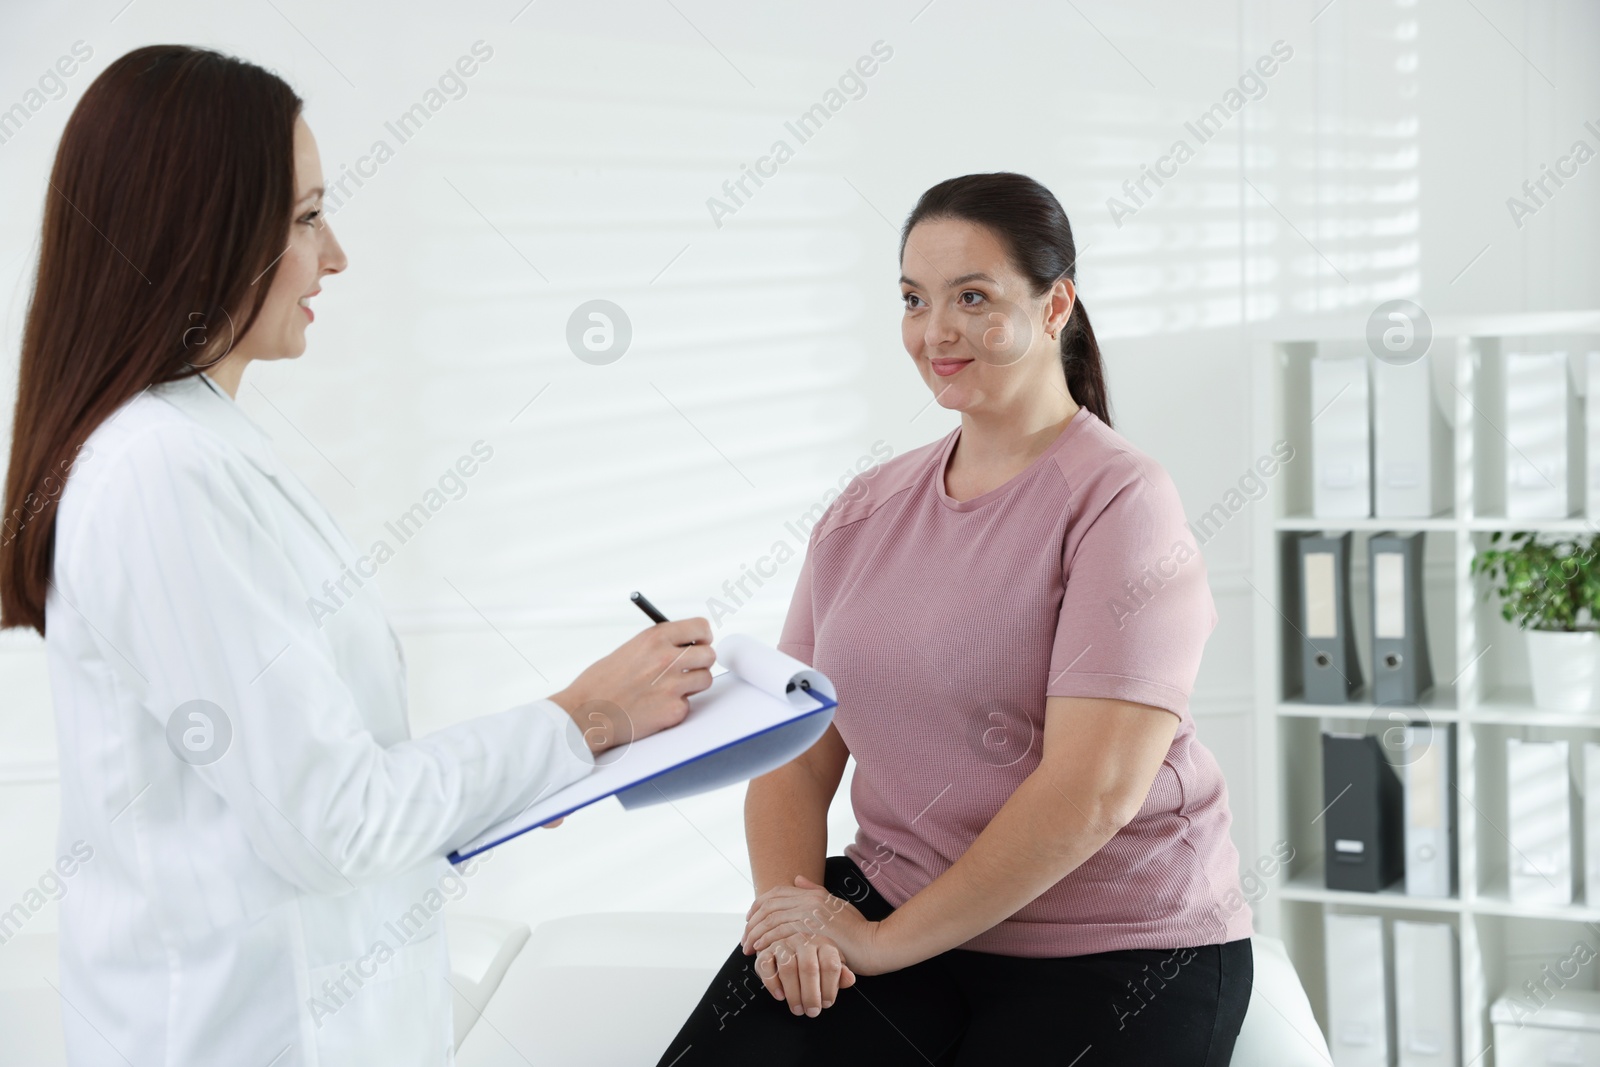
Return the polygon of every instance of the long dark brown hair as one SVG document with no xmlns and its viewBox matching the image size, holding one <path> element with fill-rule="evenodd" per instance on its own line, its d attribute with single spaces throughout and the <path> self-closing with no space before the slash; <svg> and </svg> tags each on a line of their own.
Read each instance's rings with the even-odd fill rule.
<svg viewBox="0 0 1600 1067">
<path fill-rule="evenodd" d="M 1055 196 L 1042 184 L 1022 174 L 1000 172 L 965 175 L 938 183 L 921 196 L 902 227 L 900 249 L 902 259 L 910 232 L 919 222 L 937 219 L 958 219 L 989 228 L 1008 247 L 1012 261 L 1030 281 L 1035 297 L 1045 294 L 1060 278 L 1075 280 L 1077 260 L 1075 242 L 1067 216 Z M 1112 426 L 1100 350 L 1081 297 L 1075 302 L 1060 339 L 1060 354 L 1069 390 L 1074 401 L 1090 410 L 1108 426 Z"/>
<path fill-rule="evenodd" d="M 209 50 L 177 45 L 138 48 L 116 60 L 89 86 L 66 124 L 45 193 L 40 257 L 23 333 L 19 381 L 0 529 L 0 628 L 25 626 L 45 632 L 45 601 L 52 574 L 56 509 L 64 482 L 89 434 L 123 404 L 152 385 L 197 374 L 248 330 L 259 312 L 285 245 L 295 194 L 293 141 L 302 101 L 284 80 L 259 66 Z"/>
</svg>

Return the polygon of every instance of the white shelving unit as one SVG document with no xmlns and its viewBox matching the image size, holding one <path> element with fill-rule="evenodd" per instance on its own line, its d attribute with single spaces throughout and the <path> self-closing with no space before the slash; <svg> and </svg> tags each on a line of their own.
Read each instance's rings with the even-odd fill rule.
<svg viewBox="0 0 1600 1067">
<path fill-rule="evenodd" d="M 1540 712 L 1531 703 L 1522 633 L 1504 620 L 1486 581 L 1469 573 L 1470 560 L 1497 529 L 1580 533 L 1600 529 L 1600 524 L 1578 515 L 1556 520 L 1508 520 L 1504 515 L 1504 440 L 1496 424 L 1507 350 L 1600 350 L 1600 310 L 1440 319 L 1434 321 L 1430 359 L 1439 362 L 1434 382 L 1452 429 L 1452 504 L 1440 515 L 1411 519 L 1331 519 L 1312 516 L 1309 361 L 1322 345 L 1365 346 L 1365 320 L 1275 322 L 1253 334 L 1253 455 L 1264 455 L 1281 439 L 1295 450 L 1255 507 L 1255 604 L 1257 821 L 1263 855 L 1281 841 L 1293 847 L 1295 856 L 1256 908 L 1263 931 L 1284 937 L 1319 1021 L 1327 1029 L 1323 915 L 1330 910 L 1450 923 L 1458 934 L 1462 1065 L 1495 1067 L 1488 1007 L 1493 1000 L 1567 957 L 1580 939 L 1600 953 L 1600 918 L 1600 908 L 1527 906 L 1511 903 L 1507 889 L 1505 738 L 1569 739 L 1580 759 L 1583 740 L 1600 740 L 1600 717 Z M 1295 574 L 1293 537 L 1311 530 L 1352 531 L 1351 587 L 1363 678 L 1373 677 L 1367 625 L 1366 539 L 1378 530 L 1425 531 L 1425 611 L 1436 688 L 1415 709 L 1417 718 L 1455 727 L 1459 890 L 1453 898 L 1410 898 L 1401 883 L 1377 894 L 1328 890 L 1323 881 L 1321 731 L 1378 731 L 1390 709 L 1360 702 L 1314 706 L 1285 691 L 1284 657 L 1300 655 L 1299 640 L 1286 615 Z M 1569 987 L 1595 989 L 1599 961 L 1585 966 Z M 1581 853 L 1576 901 L 1583 901 Z"/>
</svg>

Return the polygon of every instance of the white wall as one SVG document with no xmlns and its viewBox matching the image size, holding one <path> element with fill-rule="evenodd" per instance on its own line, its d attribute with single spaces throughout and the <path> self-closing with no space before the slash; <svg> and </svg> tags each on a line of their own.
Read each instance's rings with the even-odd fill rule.
<svg viewBox="0 0 1600 1067">
<path fill-rule="evenodd" d="M 112 0 L 69 12 L 34 6 L 8 11 L 0 44 L 0 109 L 78 39 L 95 57 L 0 150 L 0 382 L 11 390 L 50 153 L 77 95 L 115 55 L 157 40 L 210 44 L 277 68 L 302 92 L 330 180 L 385 138 L 396 152 L 332 217 L 352 267 L 327 283 L 309 352 L 297 362 L 251 369 L 239 398 L 359 543 L 378 537 L 472 441 L 489 441 L 496 456 L 378 578 L 407 645 L 416 732 L 551 692 L 640 625 L 624 593 L 641 587 L 672 614 L 704 613 L 713 597 L 880 440 L 903 453 L 955 424 L 928 400 L 897 339 L 896 227 L 923 188 L 955 173 L 1012 168 L 1036 176 L 1060 196 L 1079 233 L 1081 293 L 1103 340 L 1116 427 L 1172 471 L 1191 515 L 1209 508 L 1250 466 L 1245 324 L 1283 316 L 1364 312 L 1394 295 L 1416 298 L 1432 313 L 1600 306 L 1600 163 L 1587 167 L 1519 229 L 1504 202 L 1600 119 L 1600 11 L 1589 3 L 1417 0 L 961 3 L 953 0 L 763 7 L 723 0 L 557 4 L 386 5 L 381 15 L 291 0 L 223 8 L 188 0 Z M 483 867 L 461 907 L 530 919 L 611 907 L 741 911 L 750 899 L 738 788 L 635 814 L 604 804 L 518 842 Z M 39 644 L 15 633 L 0 638 L 0 908 L 17 899 L 54 858 L 53 727 Z M 1251 751 L 1249 521 L 1241 515 L 1204 547 L 1220 614 L 1193 703 L 1201 734 L 1230 774 L 1239 848 L 1247 863 L 1270 844 L 1256 841 Z M 568 314 L 593 297 L 620 303 L 635 327 L 631 350 L 609 367 L 580 363 L 563 342 Z M 784 128 L 881 39 L 894 53 L 813 139 L 802 145 Z M 480 39 L 494 56 L 404 145 L 385 128 Z M 1185 128 L 1280 39 L 1294 53 L 1204 145 Z M 705 202 L 782 137 L 796 155 L 719 227 Z M 1119 226 L 1107 203 L 1181 137 L 1199 151 Z M 775 638 L 798 564 L 791 563 L 726 625 Z M 843 789 L 832 820 L 835 852 L 854 832 Z"/>
</svg>

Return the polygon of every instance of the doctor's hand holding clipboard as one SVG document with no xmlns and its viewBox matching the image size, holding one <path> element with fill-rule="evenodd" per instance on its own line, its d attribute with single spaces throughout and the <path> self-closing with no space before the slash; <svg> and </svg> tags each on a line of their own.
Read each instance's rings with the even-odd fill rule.
<svg viewBox="0 0 1600 1067">
<path fill-rule="evenodd" d="M 299 357 L 323 277 L 346 269 L 346 256 L 322 215 L 323 170 L 298 97 L 282 79 L 251 63 L 188 46 L 149 46 L 115 59 L 84 93 L 64 131 L 45 198 L 36 283 L 27 313 L 0 542 L 0 624 L 44 635 L 59 738 L 62 851 L 92 850 L 59 903 L 60 987 L 67 1053 L 72 1064 L 446 1064 L 453 1051 L 453 1025 L 440 887 L 457 875 L 443 857 L 490 826 L 592 772 L 595 753 L 681 722 L 690 696 L 711 686 L 711 629 L 704 618 L 663 623 L 639 633 L 553 696 L 412 738 L 401 651 L 372 583 L 349 583 L 361 554 L 234 400 L 249 362 Z M 332 578 L 345 594 L 331 613 L 307 610 Z"/>
</svg>

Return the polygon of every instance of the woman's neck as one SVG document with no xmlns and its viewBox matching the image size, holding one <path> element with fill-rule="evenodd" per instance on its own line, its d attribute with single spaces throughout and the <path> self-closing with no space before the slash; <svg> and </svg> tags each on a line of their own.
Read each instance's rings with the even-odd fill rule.
<svg viewBox="0 0 1600 1067">
<path fill-rule="evenodd" d="M 1064 391 L 1046 388 L 1024 398 L 1005 411 L 963 412 L 958 450 L 963 463 L 980 468 L 1002 466 L 1022 461 L 1024 465 L 1044 451 L 1081 407 Z"/>
</svg>

